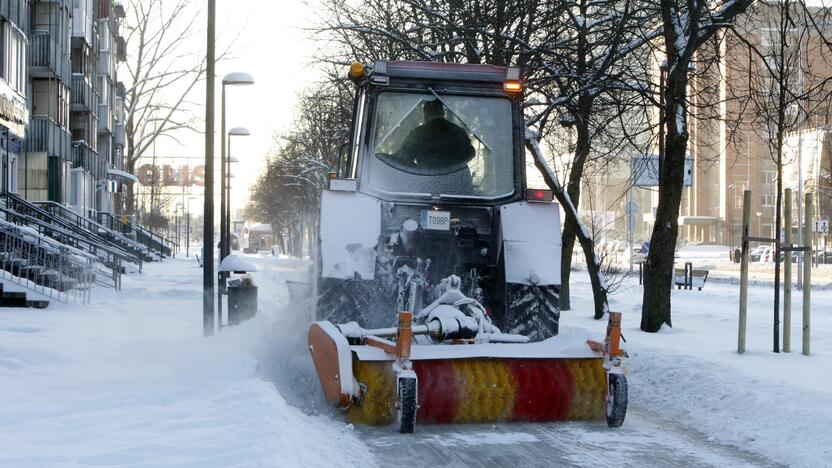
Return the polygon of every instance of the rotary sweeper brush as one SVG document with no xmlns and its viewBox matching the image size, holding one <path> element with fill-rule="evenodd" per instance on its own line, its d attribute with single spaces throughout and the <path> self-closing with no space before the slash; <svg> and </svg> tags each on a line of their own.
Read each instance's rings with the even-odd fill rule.
<svg viewBox="0 0 832 468">
<path fill-rule="evenodd" d="M 327 400 L 344 409 L 349 420 L 370 425 L 397 422 L 401 432 L 412 432 L 416 423 L 589 420 L 605 418 L 610 426 L 621 426 L 626 410 L 625 354 L 620 348 L 620 314 L 610 313 L 607 335 L 603 342 L 558 336 L 559 311 L 557 305 L 560 280 L 560 213 L 550 191 L 526 188 L 521 79 L 518 68 L 416 62 L 378 62 L 369 70 L 357 63 L 350 68 L 350 77 L 357 85 L 350 144 L 322 194 L 317 291 L 317 318 L 309 332 L 309 347 Z"/>
</svg>

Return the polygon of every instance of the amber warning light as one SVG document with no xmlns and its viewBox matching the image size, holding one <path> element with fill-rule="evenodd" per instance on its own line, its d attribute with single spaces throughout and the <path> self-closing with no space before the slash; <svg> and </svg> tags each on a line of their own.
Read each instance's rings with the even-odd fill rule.
<svg viewBox="0 0 832 468">
<path fill-rule="evenodd" d="M 515 93 L 522 92 L 523 86 L 521 82 L 512 80 L 510 81 L 504 81 L 504 91 L 511 93 Z"/>
<path fill-rule="evenodd" d="M 553 193 L 551 190 L 539 189 L 526 189 L 526 200 L 534 202 L 551 202 L 553 199 Z"/>
</svg>

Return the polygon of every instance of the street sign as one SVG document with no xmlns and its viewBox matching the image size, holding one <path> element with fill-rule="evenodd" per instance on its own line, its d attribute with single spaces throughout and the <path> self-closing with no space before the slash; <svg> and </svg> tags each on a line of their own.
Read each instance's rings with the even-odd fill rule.
<svg viewBox="0 0 832 468">
<path fill-rule="evenodd" d="M 829 233 L 829 220 L 815 220 L 813 224 L 813 232 L 825 234 Z"/>
<path fill-rule="evenodd" d="M 625 205 L 625 212 L 627 216 L 628 228 L 629 232 L 635 231 L 635 225 L 636 223 L 635 218 L 638 212 L 638 204 L 632 201 L 628 201 Z"/>
<path fill-rule="evenodd" d="M 659 185 L 659 167 L 660 163 L 658 155 L 638 155 L 633 160 L 633 178 L 635 186 L 644 187 L 654 187 Z M 693 172 L 693 158 L 687 155 L 685 159 L 684 177 L 683 186 L 692 186 Z"/>
</svg>

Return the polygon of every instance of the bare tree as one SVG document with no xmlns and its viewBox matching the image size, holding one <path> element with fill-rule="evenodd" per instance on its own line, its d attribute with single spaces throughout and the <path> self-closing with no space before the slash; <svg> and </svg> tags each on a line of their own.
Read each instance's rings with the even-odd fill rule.
<svg viewBox="0 0 832 468">
<path fill-rule="evenodd" d="M 177 141 L 181 131 L 199 131 L 197 119 L 188 108 L 188 98 L 198 82 L 204 78 L 206 67 L 206 57 L 196 49 L 191 48 L 189 44 L 202 33 L 199 7 L 191 0 L 129 0 L 128 17 L 124 25 L 127 50 L 127 59 L 124 66 L 127 73 L 122 75 L 125 86 L 125 127 L 126 139 L 125 166 L 130 173 L 135 173 L 138 160 L 149 153 L 159 140 L 167 138 Z M 135 184 L 130 184 L 126 199 L 126 211 L 132 213 L 136 207 Z M 227 58 L 227 49 L 216 60 Z"/>
<path fill-rule="evenodd" d="M 784 166 L 800 164 L 785 154 L 787 134 L 797 129 L 813 115 L 829 111 L 830 81 L 829 73 L 832 67 L 826 53 L 830 26 L 827 12 L 821 9 L 807 7 L 803 1 L 783 0 L 776 3 L 763 3 L 755 5 L 744 19 L 735 26 L 735 41 L 747 48 L 747 60 L 733 64 L 736 71 L 747 76 L 747 80 L 732 87 L 734 97 L 745 104 L 740 110 L 738 124 L 755 131 L 768 148 L 768 154 L 777 169 L 775 212 L 773 235 L 775 241 L 775 285 L 780 284 L 780 236 L 782 221 Z M 780 296 L 779 286 L 774 288 L 775 327 L 779 322 Z M 775 349 L 779 350 L 779 343 L 775 335 Z M 756 31 L 760 31 L 760 40 L 756 42 Z M 803 171 L 799 165 L 796 171 Z"/>
<path fill-rule="evenodd" d="M 468 1 L 372 0 L 357 6 L 343 0 L 328 0 L 319 32 L 332 45 L 323 59 L 335 63 L 400 59 L 410 59 L 523 66 L 529 96 L 526 111 L 532 134 L 544 137 L 559 131 L 574 135 L 573 155 L 565 188 L 551 185 L 555 179 L 544 176 L 564 209 L 576 211 L 567 215 L 563 233 L 561 308 L 569 309 L 569 281 L 573 247 L 576 235 L 588 264 L 595 302 L 595 318 L 601 318 L 607 309 L 607 290 L 591 235 L 584 236 L 576 209 L 580 193 L 580 184 L 587 162 L 595 158 L 616 157 L 628 139 L 618 139 L 618 143 L 601 149 L 593 146 L 613 127 L 610 123 L 634 105 L 645 105 L 637 99 L 644 77 L 633 71 L 627 59 L 650 39 L 657 36 L 656 28 L 646 30 L 652 12 L 638 2 L 627 0 L 572 0 L 564 2 L 533 0 Z"/>
<path fill-rule="evenodd" d="M 658 205 L 645 269 L 641 329 L 650 332 L 657 332 L 663 324 L 672 325 L 670 296 L 673 274 L 675 250 L 678 236 L 678 219 L 682 196 L 688 137 L 688 101 L 689 69 L 696 53 L 703 44 L 713 39 L 721 39 L 715 34 L 732 23 L 736 16 L 744 12 L 754 0 L 728 0 L 716 2 L 702 2 L 694 0 L 660 0 L 659 5 L 662 27 L 663 48 L 666 59 L 667 76 L 661 91 L 663 98 L 662 125 L 665 131 L 663 158 L 660 172 Z"/>
<path fill-rule="evenodd" d="M 286 240 L 278 234 L 276 239 L 283 252 L 300 256 L 304 244 L 317 237 L 320 196 L 328 173 L 338 171 L 341 151 L 349 140 L 349 127 L 352 96 L 348 84 L 342 81 L 329 80 L 308 89 L 301 99 L 297 109 L 293 130 L 284 135 L 275 137 L 275 147 L 268 162 L 266 171 L 260 176 L 251 191 L 250 200 L 247 210 L 247 217 L 272 224 L 274 233 L 287 233 Z"/>
</svg>

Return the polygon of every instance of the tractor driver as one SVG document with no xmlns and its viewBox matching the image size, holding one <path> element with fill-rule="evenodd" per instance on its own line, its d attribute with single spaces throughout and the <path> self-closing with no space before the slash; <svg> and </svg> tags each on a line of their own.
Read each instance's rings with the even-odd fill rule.
<svg viewBox="0 0 832 468">
<path fill-rule="evenodd" d="M 467 133 L 464 129 L 446 119 L 444 104 L 438 99 L 424 103 L 424 123 L 410 131 L 397 154 L 401 161 L 406 161 L 423 174 L 447 174 L 467 167 L 468 162 L 475 156 L 475 150 Z"/>
</svg>

